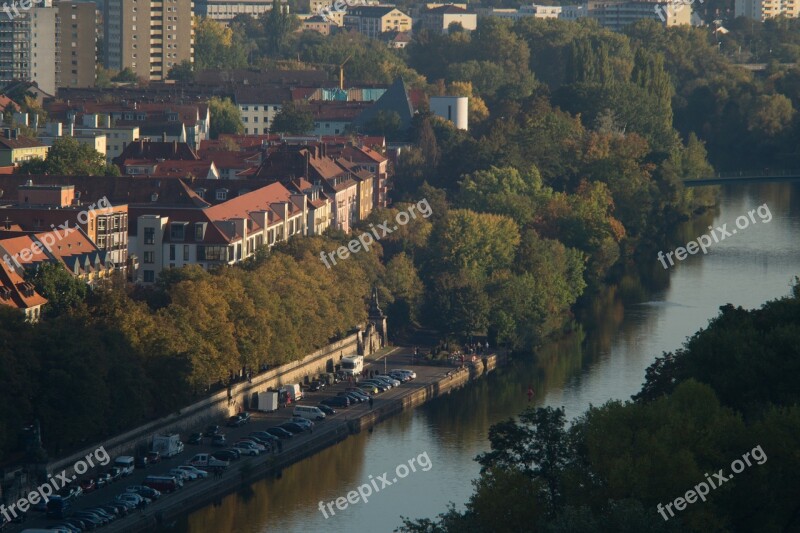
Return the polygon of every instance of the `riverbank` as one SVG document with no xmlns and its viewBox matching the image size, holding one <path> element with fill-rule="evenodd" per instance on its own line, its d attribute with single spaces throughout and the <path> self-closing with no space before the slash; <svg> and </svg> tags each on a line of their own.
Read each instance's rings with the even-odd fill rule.
<svg viewBox="0 0 800 533">
<path fill-rule="evenodd" d="M 372 410 L 365 403 L 340 411 L 330 419 L 317 424 L 313 433 L 305 434 L 287 442 L 281 453 L 240 460 L 233 464 L 219 479 L 208 479 L 187 484 L 184 489 L 153 504 L 143 513 L 136 514 L 117 521 L 103 530 L 113 532 L 135 532 L 163 528 L 181 516 L 218 500 L 222 497 L 268 476 L 280 477 L 282 469 L 317 453 L 404 411 L 415 408 L 461 387 L 493 370 L 498 364 L 497 355 L 491 355 L 473 367 L 458 368 L 433 366 L 410 365 L 410 349 L 394 348 L 376 353 L 370 359 L 366 369 L 381 370 L 384 365 L 383 357 L 389 357 L 389 365 L 411 368 L 417 373 L 417 379 L 377 396 Z M 272 413 L 256 413 L 247 431 L 258 430 L 283 421 L 291 414 L 286 409 Z M 176 465 L 192 456 L 197 450 L 193 448 L 186 451 L 173 461 Z M 80 507 L 87 506 L 93 494 L 77 500 Z M 301 403 L 312 404 L 316 401 L 312 395 Z M 138 482 L 131 480 L 123 482 L 127 485 Z"/>
</svg>

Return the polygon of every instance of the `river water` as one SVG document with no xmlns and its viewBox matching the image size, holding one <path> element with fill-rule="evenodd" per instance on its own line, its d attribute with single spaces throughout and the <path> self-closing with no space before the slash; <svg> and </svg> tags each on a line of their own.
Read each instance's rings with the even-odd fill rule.
<svg viewBox="0 0 800 533">
<path fill-rule="evenodd" d="M 626 400 L 640 389 L 647 366 L 664 351 L 672 351 L 716 315 L 720 306 L 728 303 L 749 308 L 758 307 L 766 301 L 789 293 L 792 276 L 800 274 L 800 184 L 733 185 L 723 189 L 719 209 L 679 228 L 676 242 L 685 243 L 727 222 L 727 230 L 736 229 L 736 218 L 766 203 L 773 219 L 755 214 L 747 226 L 714 245 L 706 255 L 693 255 L 666 271 L 654 257 L 651 265 L 638 265 L 641 275 L 628 277 L 593 300 L 582 330 L 537 352 L 537 359 L 518 360 L 468 387 L 414 411 L 401 415 L 284 470 L 280 479 L 266 479 L 195 512 L 179 521 L 175 530 L 185 533 L 340 532 L 391 532 L 402 523 L 400 517 L 434 517 L 453 502 L 461 509 L 472 492 L 471 480 L 477 477 L 479 469 L 474 457 L 488 448 L 487 431 L 492 424 L 515 415 L 529 405 L 525 393 L 530 384 L 536 392 L 535 405 L 563 406 L 569 418 L 579 415 L 591 404 L 600 405 L 611 399 Z M 371 496 L 368 503 L 356 503 L 326 519 L 317 506 L 320 501 L 332 501 L 387 471 L 393 480 L 397 466 L 413 458 L 424 467 Z"/>
</svg>

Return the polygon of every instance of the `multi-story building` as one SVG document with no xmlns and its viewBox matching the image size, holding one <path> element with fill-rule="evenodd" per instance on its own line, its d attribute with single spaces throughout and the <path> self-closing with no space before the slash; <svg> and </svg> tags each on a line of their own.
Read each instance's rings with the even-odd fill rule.
<svg viewBox="0 0 800 533">
<path fill-rule="evenodd" d="M 36 139 L 21 136 L 19 129 L 4 128 L 3 135 L 0 139 L 0 166 L 16 166 L 25 161 L 36 158 L 44 159 L 46 157 L 49 147 L 45 145 Z"/>
<path fill-rule="evenodd" d="M 107 68 L 114 70 L 130 69 L 140 77 L 156 81 L 166 79 L 171 68 L 185 60 L 193 62 L 194 54 L 194 33 L 193 4 L 192 0 L 162 0 L 158 1 L 120 0 L 106 0 L 103 20 L 106 46 L 104 61 Z"/>
<path fill-rule="evenodd" d="M 0 48 L 0 83 L 14 80 L 35 81 L 40 89 L 48 93 L 54 93 L 58 87 L 92 87 L 95 83 L 96 46 L 97 38 L 97 12 L 94 3 L 65 0 L 53 4 L 51 0 L 40 0 L 27 10 L 20 10 L 14 18 L 0 18 L 0 40 L 3 44 Z"/>
<path fill-rule="evenodd" d="M 246 134 L 268 134 L 273 121 L 284 103 L 292 101 L 292 94 L 289 88 L 268 88 L 252 86 L 239 87 L 235 92 L 235 103 L 239 109 Z"/>
<path fill-rule="evenodd" d="M 86 236 L 97 248 L 105 253 L 103 261 L 122 271 L 127 265 L 128 231 L 128 208 L 126 204 L 112 205 L 106 201 L 99 205 L 81 201 L 76 193 L 74 185 L 49 185 L 35 184 L 30 181 L 24 185 L 17 186 L 17 203 L 0 208 L 0 218 L 3 224 L 15 224 L 25 231 L 36 232 L 48 231 L 53 228 L 71 228 L 80 228 Z"/>
<path fill-rule="evenodd" d="M 161 270 L 195 264 L 207 269 L 222 265 L 238 263 L 250 257 L 262 246 L 271 247 L 296 235 L 306 235 L 307 199 L 303 194 L 293 194 L 281 184 L 275 183 L 213 206 L 206 205 L 195 208 L 157 208 L 137 207 L 139 215 L 131 234 L 131 253 L 137 255 L 140 265 L 134 280 L 147 284 L 155 282 Z"/>
<path fill-rule="evenodd" d="M 264 13 L 271 11 L 273 4 L 273 0 L 198 0 L 194 5 L 194 12 L 199 17 L 209 18 L 226 24 L 239 15 L 248 15 L 252 17 L 257 18 Z M 287 13 L 289 12 L 288 0 L 280 0 L 281 6 L 281 11 Z"/>
<path fill-rule="evenodd" d="M 800 3 L 794 0 L 736 0 L 734 8 L 735 16 L 738 17 L 742 16 L 761 21 L 782 15 L 789 18 L 795 18 L 800 17 Z"/>
<path fill-rule="evenodd" d="M 433 7 L 422 12 L 421 18 L 422 24 L 422 28 L 436 33 L 443 34 L 448 33 L 451 24 L 460 24 L 464 30 L 471 31 L 477 29 L 477 15 L 474 13 L 469 13 L 466 9 L 453 5 L 440 5 L 442 6 Z"/>
<path fill-rule="evenodd" d="M 692 9 L 691 4 L 682 0 L 657 2 L 612 2 L 601 0 L 588 2 L 588 16 L 597 19 L 601 26 L 616 31 L 620 31 L 631 24 L 644 19 L 653 19 L 668 27 L 691 24 L 691 17 Z"/>
<path fill-rule="evenodd" d="M 346 29 L 354 30 L 369 37 L 378 38 L 382 33 L 392 31 L 410 31 L 412 27 L 412 18 L 392 5 L 377 5 L 375 6 L 359 6 L 353 7 L 346 11 L 344 17 L 344 25 Z"/>
</svg>

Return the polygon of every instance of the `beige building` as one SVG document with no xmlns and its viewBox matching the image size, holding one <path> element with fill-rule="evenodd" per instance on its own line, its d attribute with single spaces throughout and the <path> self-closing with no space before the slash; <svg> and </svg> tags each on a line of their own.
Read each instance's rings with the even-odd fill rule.
<svg viewBox="0 0 800 533">
<path fill-rule="evenodd" d="M 108 68 L 114 70 L 129 68 L 139 76 L 152 81 L 165 80 L 172 67 L 185 60 L 193 61 L 194 53 L 194 33 L 193 4 L 192 0 L 164 0 L 158 1 L 136 0 L 106 0 L 104 16 L 106 42 L 105 63 Z"/>
<path fill-rule="evenodd" d="M 344 24 L 345 28 L 353 30 L 372 38 L 377 38 L 383 33 L 393 31 L 410 31 L 412 27 L 412 21 L 411 17 L 391 5 L 378 5 L 376 6 L 361 6 L 353 7 L 346 11 L 344 17 Z"/>
<path fill-rule="evenodd" d="M 477 15 L 474 13 L 468 13 L 464 8 L 453 5 L 442 5 L 429 8 L 423 11 L 421 16 L 422 24 L 422 28 L 437 33 L 444 34 L 448 33 L 450 25 L 455 23 L 460 25 L 464 30 L 471 31 L 477 29 Z"/>
<path fill-rule="evenodd" d="M 796 18 L 800 16 L 800 2 L 793 0 L 784 1 L 780 0 L 736 0 L 734 8 L 736 17 L 744 16 L 756 20 L 762 21 L 782 15 L 789 18 Z"/>
</svg>

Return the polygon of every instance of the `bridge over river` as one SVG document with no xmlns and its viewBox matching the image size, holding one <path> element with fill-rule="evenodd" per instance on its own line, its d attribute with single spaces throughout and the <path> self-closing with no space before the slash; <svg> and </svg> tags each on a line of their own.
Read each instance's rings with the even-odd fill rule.
<svg viewBox="0 0 800 533">
<path fill-rule="evenodd" d="M 690 179 L 684 180 L 684 185 L 690 187 L 731 184 L 735 183 L 795 181 L 800 180 L 800 169 L 796 170 L 773 169 L 767 169 L 759 171 L 751 170 L 717 173 L 716 175 L 697 179 Z"/>
</svg>

